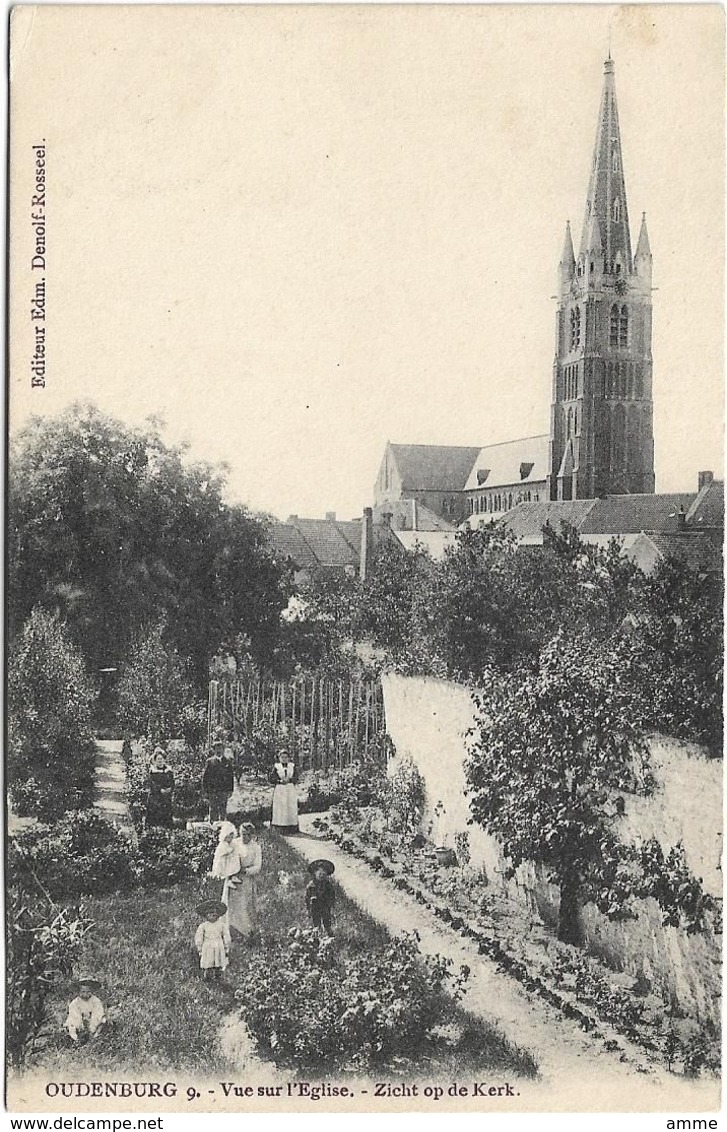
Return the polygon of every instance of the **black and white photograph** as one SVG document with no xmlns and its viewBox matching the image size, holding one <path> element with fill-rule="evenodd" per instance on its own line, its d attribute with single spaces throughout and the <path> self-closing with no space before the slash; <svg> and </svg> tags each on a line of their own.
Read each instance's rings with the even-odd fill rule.
<svg viewBox="0 0 727 1132">
<path fill-rule="evenodd" d="M 721 1101 L 724 424 L 724 10 L 716 5 L 18 5 L 9 30 L 9 341 L 6 519 L 5 1089 L 10 1113 L 139 1113 L 152 1129 L 164 1114 L 412 1114 L 677 1113 L 712 1129 Z"/>
</svg>

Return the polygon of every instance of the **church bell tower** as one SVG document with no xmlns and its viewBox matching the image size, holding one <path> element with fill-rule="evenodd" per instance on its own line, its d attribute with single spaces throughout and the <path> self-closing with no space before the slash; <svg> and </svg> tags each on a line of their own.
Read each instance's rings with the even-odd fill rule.
<svg viewBox="0 0 727 1132">
<path fill-rule="evenodd" d="M 632 253 L 615 87 L 613 60 L 609 58 L 604 65 L 604 81 L 583 226 L 577 259 L 568 223 L 559 270 L 556 346 L 552 390 L 548 498 L 560 500 L 592 498 L 608 494 L 651 493 L 655 491 L 652 399 L 651 304 L 652 259 L 644 213 L 634 257 Z"/>
</svg>

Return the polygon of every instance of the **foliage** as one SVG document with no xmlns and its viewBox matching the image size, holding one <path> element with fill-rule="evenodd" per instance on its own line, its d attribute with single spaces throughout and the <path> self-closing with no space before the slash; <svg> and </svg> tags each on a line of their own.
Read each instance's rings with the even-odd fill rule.
<svg viewBox="0 0 727 1132">
<path fill-rule="evenodd" d="M 186 674 L 187 665 L 173 646 L 168 644 L 168 628 L 163 619 L 138 636 L 132 647 L 129 659 L 123 668 L 117 691 L 119 720 L 124 731 L 137 736 L 149 736 L 153 745 L 180 734 L 187 706 L 194 696 Z"/>
<path fill-rule="evenodd" d="M 392 940 L 386 947 L 343 954 L 334 939 L 320 938 L 315 930 L 292 929 L 286 942 L 271 955 L 253 955 L 236 993 L 244 1019 L 257 1041 L 277 1059 L 300 1065 L 352 1066 L 369 1067 L 397 1055 L 412 1056 L 425 1042 L 433 1027 L 447 1018 L 467 976 L 466 968 L 456 977 L 450 961 L 439 956 L 425 958 L 418 951 L 415 941 L 408 938 Z"/>
<path fill-rule="evenodd" d="M 381 761 L 375 758 L 357 760 L 348 766 L 331 771 L 326 774 L 317 771 L 309 778 L 306 812 L 316 812 L 334 805 L 344 813 L 355 813 L 362 807 L 366 807 L 382 803 L 388 788 L 386 770 Z"/>
<path fill-rule="evenodd" d="M 10 647 L 7 688 L 8 746 L 7 769 L 11 799 L 18 814 L 30 814 L 43 820 L 52 819 L 68 809 L 89 803 L 93 789 L 94 746 L 90 729 L 95 694 L 79 651 L 70 641 L 65 628 L 56 616 L 36 607 Z"/>
<path fill-rule="evenodd" d="M 387 540 L 374 549 L 374 568 L 359 592 L 359 606 L 356 619 L 357 632 L 369 637 L 377 647 L 383 650 L 390 664 L 403 674 L 446 675 L 446 664 L 440 648 L 438 623 L 436 617 L 438 599 L 441 595 L 441 569 L 424 549 L 418 546 L 404 554 Z"/>
<path fill-rule="evenodd" d="M 48 1014 L 48 998 L 54 984 L 70 973 L 79 954 L 82 942 L 91 925 L 82 909 L 75 913 L 56 908 L 46 911 L 29 888 L 11 873 L 6 912 L 6 1048 L 10 1065 L 16 1069 L 22 1068 L 32 1053 Z"/>
<path fill-rule="evenodd" d="M 723 580 L 677 559 L 667 559 L 644 581 L 635 604 L 631 630 L 638 662 L 638 677 L 651 726 L 673 736 L 707 743 L 715 754 L 721 754 L 723 735 L 723 679 L 724 661 Z"/>
<path fill-rule="evenodd" d="M 15 837 L 9 845 L 9 867 L 28 884 L 37 876 L 50 897 L 57 900 L 130 891 L 139 887 L 165 886 L 199 876 L 210 868 L 216 843 L 216 834 L 212 829 L 198 831 L 153 829 L 142 835 L 137 846 L 111 823 L 93 811 L 67 814 L 52 827 L 36 827 Z"/>
<path fill-rule="evenodd" d="M 514 869 L 528 859 L 549 867 L 561 889 L 560 938 L 576 943 L 579 937 L 578 906 L 587 895 L 610 915 L 627 913 L 630 885 L 624 884 L 624 899 L 616 899 L 629 871 L 628 852 L 617 839 L 611 797 L 614 790 L 647 793 L 653 788 L 631 677 L 632 660 L 627 644 L 565 639 L 560 635 L 543 652 L 539 669 L 506 684 L 491 674 L 486 701 L 480 701 L 477 731 L 467 768 L 473 818 L 499 839 Z"/>
<path fill-rule="evenodd" d="M 639 889 L 639 895 L 643 897 L 653 897 L 662 908 L 664 925 L 683 926 L 688 934 L 703 932 L 710 926 L 717 931 L 721 931 L 721 904 L 703 890 L 701 883 L 689 870 L 682 843 L 673 846 L 666 855 L 656 839 L 650 839 L 640 848 L 642 880 Z"/>
<path fill-rule="evenodd" d="M 187 460 L 185 448 L 164 443 L 159 422 L 151 419 L 143 429 L 126 426 L 89 404 L 75 404 L 57 417 L 33 418 L 11 443 L 8 483 L 8 582 L 10 639 L 36 603 L 62 612 L 91 669 L 119 665 L 130 653 L 133 640 L 143 627 L 167 616 L 172 647 L 191 662 L 191 680 L 201 688 L 207 679 L 208 661 L 224 638 L 246 631 L 256 658 L 264 662 L 274 653 L 281 613 L 289 594 L 286 570 L 269 550 L 264 525 L 243 508 L 225 503 L 225 469 Z"/>
<path fill-rule="evenodd" d="M 419 769 L 409 756 L 401 756 L 397 761 L 396 770 L 388 777 L 385 810 L 389 825 L 400 832 L 412 836 L 417 833 L 426 802 L 425 785 Z"/>
</svg>

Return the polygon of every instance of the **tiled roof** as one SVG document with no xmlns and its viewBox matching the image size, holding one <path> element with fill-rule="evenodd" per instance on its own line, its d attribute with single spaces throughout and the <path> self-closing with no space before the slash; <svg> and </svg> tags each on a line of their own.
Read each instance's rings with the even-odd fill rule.
<svg viewBox="0 0 727 1132">
<path fill-rule="evenodd" d="M 474 447 L 390 444 L 391 450 L 400 475 L 402 488 L 408 490 L 458 491 L 463 489 L 480 449 Z"/>
<path fill-rule="evenodd" d="M 646 494 L 616 495 L 597 500 L 579 528 L 582 534 L 592 533 L 605 534 L 676 531 L 680 508 L 687 512 L 695 498 L 694 492 L 677 494 Z"/>
<path fill-rule="evenodd" d="M 357 566 L 359 559 L 359 548 L 357 544 L 346 537 L 345 528 L 354 525 L 325 519 L 295 519 L 294 524 L 311 551 L 317 564 L 324 567 L 336 567 Z"/>
<path fill-rule="evenodd" d="M 723 562 L 721 542 L 707 534 L 687 532 L 675 534 L 654 534 L 638 536 L 642 539 L 649 539 L 662 558 L 673 557 L 684 561 L 705 573 L 713 573 L 722 574 Z M 638 549 L 635 543 L 633 549 Z"/>
<path fill-rule="evenodd" d="M 417 500 L 407 498 L 393 501 L 387 501 L 378 505 L 374 509 L 374 516 L 376 523 L 380 522 L 383 516 L 388 513 L 392 516 L 391 523 L 392 528 L 397 530 L 442 531 L 449 531 L 454 529 L 453 525 L 426 507 Z"/>
<path fill-rule="evenodd" d="M 546 521 L 558 531 L 562 522 L 566 522 L 577 529 L 584 538 L 588 536 L 618 536 L 635 535 L 643 532 L 676 533 L 680 508 L 686 516 L 696 498 L 694 493 L 675 494 L 639 494 L 610 496 L 602 499 L 565 501 L 546 501 L 519 504 L 504 515 L 504 521 L 517 537 L 526 541 L 539 540 Z"/>
<path fill-rule="evenodd" d="M 548 473 L 549 449 L 549 435 L 541 435 L 487 446 L 479 450 L 466 483 L 466 489 L 471 490 L 479 487 L 488 488 L 522 484 L 527 485 L 545 480 Z"/>
<path fill-rule="evenodd" d="M 545 501 L 521 503 L 505 514 L 503 518 L 506 525 L 520 540 L 541 540 L 543 527 L 548 523 L 558 532 L 562 521 L 579 529 L 590 511 L 598 501 L 594 500 L 576 500 L 574 501 Z"/>
<path fill-rule="evenodd" d="M 712 480 L 700 490 L 687 514 L 687 525 L 705 528 L 714 527 L 724 529 L 724 481 Z"/>
<path fill-rule="evenodd" d="M 270 524 L 268 531 L 269 537 L 275 552 L 282 558 L 289 559 L 300 569 L 312 568 L 317 565 L 315 556 L 303 537 L 295 527 L 288 523 L 275 522 Z"/>
<path fill-rule="evenodd" d="M 290 559 L 297 568 L 303 570 L 343 570 L 347 567 L 358 569 L 360 559 L 361 519 L 346 521 L 328 519 L 302 519 L 295 517 L 284 523 L 272 523 L 269 528 L 269 536 L 275 550 L 279 555 Z M 373 524 L 373 542 L 375 547 L 385 540 L 400 546 L 392 531 L 378 524 Z"/>
</svg>

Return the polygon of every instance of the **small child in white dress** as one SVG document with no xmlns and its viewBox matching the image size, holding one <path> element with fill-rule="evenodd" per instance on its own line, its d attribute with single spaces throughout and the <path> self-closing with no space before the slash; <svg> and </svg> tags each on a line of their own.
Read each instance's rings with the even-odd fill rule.
<svg viewBox="0 0 727 1132">
<path fill-rule="evenodd" d="M 69 1035 L 74 1042 L 84 1042 L 95 1037 L 106 1021 L 104 1005 L 95 993 L 100 989 L 100 985 L 96 979 L 85 976 L 80 978 L 77 983 L 78 994 L 69 1004 L 65 1027 Z"/>
<path fill-rule="evenodd" d="M 222 902 L 208 899 L 197 907 L 198 914 L 204 917 L 195 934 L 194 942 L 200 957 L 200 967 L 203 972 L 203 977 L 208 981 L 215 981 L 220 979 L 222 973 L 228 965 L 228 958 L 231 942 L 230 932 L 226 922 L 227 905 Z"/>
</svg>

